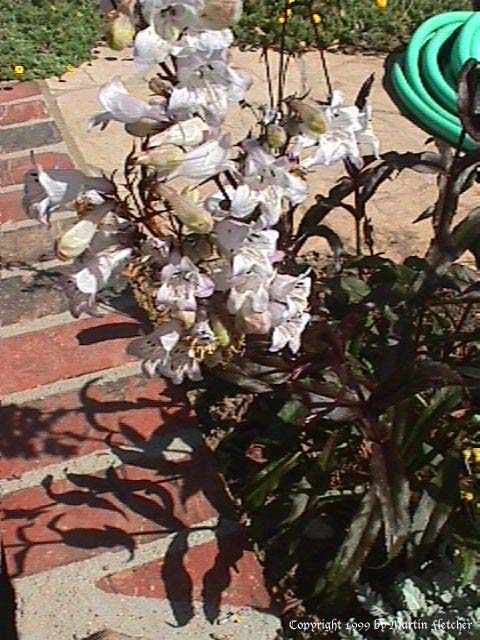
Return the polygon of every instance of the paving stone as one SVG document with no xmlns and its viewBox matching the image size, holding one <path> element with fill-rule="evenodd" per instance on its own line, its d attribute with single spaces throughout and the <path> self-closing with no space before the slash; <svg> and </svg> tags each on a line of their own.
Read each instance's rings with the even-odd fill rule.
<svg viewBox="0 0 480 640">
<path fill-rule="evenodd" d="M 0 133 L 0 145 L 4 153 L 10 153 L 25 150 L 36 149 L 34 148 L 57 143 L 62 142 L 62 136 L 56 124 L 51 121 L 34 124 L 3 129 Z"/>
</svg>

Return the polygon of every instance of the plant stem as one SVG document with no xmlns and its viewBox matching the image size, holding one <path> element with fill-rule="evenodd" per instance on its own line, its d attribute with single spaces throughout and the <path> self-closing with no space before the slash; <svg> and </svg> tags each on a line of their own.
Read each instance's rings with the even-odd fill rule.
<svg viewBox="0 0 480 640">
<path fill-rule="evenodd" d="M 265 46 L 263 49 L 262 57 L 264 61 L 265 69 L 265 73 L 267 82 L 270 106 L 273 110 L 274 106 L 274 100 L 273 87 L 270 62 L 268 52 L 268 48 Z"/>
<path fill-rule="evenodd" d="M 308 4 L 309 8 L 310 18 L 312 26 L 314 31 L 317 48 L 319 52 L 320 57 L 328 92 L 327 101 L 330 102 L 333 93 L 333 89 L 327 64 L 326 59 L 325 52 L 324 48 L 321 43 L 321 37 L 318 24 L 315 22 L 314 15 L 314 9 L 313 0 L 310 0 Z"/>
<path fill-rule="evenodd" d="M 282 27 L 280 45 L 280 54 L 278 76 L 278 96 L 277 109 L 281 112 L 282 101 L 283 103 L 284 81 L 285 48 L 286 33 L 288 16 L 289 0 L 284 0 L 283 20 Z"/>
</svg>

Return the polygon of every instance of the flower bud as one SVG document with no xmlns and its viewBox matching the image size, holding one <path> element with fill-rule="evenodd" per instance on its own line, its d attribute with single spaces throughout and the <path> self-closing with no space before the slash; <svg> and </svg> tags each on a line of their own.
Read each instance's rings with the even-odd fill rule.
<svg viewBox="0 0 480 640">
<path fill-rule="evenodd" d="M 251 311 L 247 314 L 236 317 L 236 326 L 242 333 L 264 335 L 270 332 L 271 328 L 271 315 L 268 311 L 258 312 Z"/>
<path fill-rule="evenodd" d="M 212 316 L 210 320 L 210 324 L 220 347 L 224 348 L 228 347 L 231 343 L 231 336 L 228 330 L 225 325 L 218 316 Z"/>
<path fill-rule="evenodd" d="M 132 123 L 128 123 L 124 126 L 127 133 L 135 137 L 143 138 L 154 134 L 158 132 L 159 126 L 159 122 L 145 118 L 136 122 Z"/>
<path fill-rule="evenodd" d="M 106 35 L 107 42 L 110 48 L 116 51 L 120 51 L 132 44 L 135 34 L 135 29 L 129 17 L 124 14 L 119 14 L 107 24 Z"/>
<path fill-rule="evenodd" d="M 291 108 L 297 113 L 302 122 L 302 123 L 307 130 L 316 135 L 321 135 L 325 133 L 327 129 L 327 123 L 321 109 L 306 103 L 300 100 L 292 100 L 290 103 Z"/>
<path fill-rule="evenodd" d="M 210 130 L 209 126 L 199 117 L 195 117 L 185 121 L 177 123 L 153 137 L 150 142 L 150 147 L 154 147 L 158 145 L 167 143 L 177 145 L 184 147 L 194 147 L 203 143 Z"/>
<path fill-rule="evenodd" d="M 69 260 L 74 259 L 80 255 L 88 248 L 94 237 L 98 229 L 98 225 L 105 216 L 114 206 L 114 202 L 110 200 L 98 206 L 77 223 L 70 229 L 62 235 L 57 244 L 56 251 L 58 257 L 62 260 Z"/>
<path fill-rule="evenodd" d="M 160 183 L 155 188 L 156 194 L 163 198 L 172 209 L 176 217 L 191 231 L 198 234 L 207 234 L 212 231 L 214 222 L 212 216 L 203 208 L 192 205 L 188 200 L 166 184 Z"/>
<path fill-rule="evenodd" d="M 211 29 L 224 29 L 236 23 L 241 19 L 243 11 L 243 0 L 206 0 L 203 12 L 202 17 L 206 23 L 205 26 Z"/>
<path fill-rule="evenodd" d="M 196 316 L 196 312 L 188 310 L 176 310 L 172 315 L 172 317 L 182 323 L 186 328 L 190 328 L 195 324 Z"/>
<path fill-rule="evenodd" d="M 139 156 L 137 159 L 137 164 L 144 166 L 152 167 L 163 173 L 169 173 L 175 170 L 182 164 L 184 153 L 182 149 L 172 144 L 165 144 Z"/>
<path fill-rule="evenodd" d="M 268 146 L 272 149 L 278 149 L 284 146 L 287 142 L 287 135 L 285 130 L 282 126 L 275 124 L 269 124 L 266 129 L 266 139 Z"/>
<path fill-rule="evenodd" d="M 172 87 L 172 83 L 168 81 L 162 79 L 156 76 L 149 81 L 148 86 L 151 92 L 159 96 L 165 97 L 169 97 Z"/>
</svg>

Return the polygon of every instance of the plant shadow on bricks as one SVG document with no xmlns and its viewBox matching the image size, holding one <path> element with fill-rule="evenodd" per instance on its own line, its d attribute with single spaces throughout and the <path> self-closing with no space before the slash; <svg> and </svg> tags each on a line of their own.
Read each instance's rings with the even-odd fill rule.
<svg viewBox="0 0 480 640">
<path fill-rule="evenodd" d="M 245 563 L 251 553 L 236 523 L 235 510 L 215 469 L 212 454 L 205 446 L 182 395 L 158 382 L 134 378 L 106 383 L 89 382 L 81 390 L 40 400 L 28 406 L 7 406 L 0 410 L 3 424 L 0 437 L 3 462 L 13 479 L 22 473 L 89 454 L 98 462 L 107 454 L 109 463 L 94 465 L 92 472 L 45 475 L 40 485 L 7 493 L 3 500 L 6 551 L 10 574 L 14 577 L 29 575 L 95 557 L 106 551 L 127 551 L 123 558 L 127 564 L 142 544 L 169 537 L 165 555 L 146 566 L 126 566 L 127 575 L 137 571 L 138 580 L 145 583 L 145 596 L 168 599 L 177 626 L 184 626 L 194 617 L 194 601 L 202 602 L 205 617 L 212 622 L 218 617 L 222 602 L 232 603 L 232 580 L 238 580 L 239 565 L 248 573 Z M 118 575 L 102 576 L 96 586 L 104 591 L 129 595 L 127 577 Z M 190 547 L 190 534 L 208 530 L 215 545 L 198 544 Z M 257 609 L 268 610 L 265 598 L 259 597 Z M 201 525 L 211 519 L 218 524 L 212 526 Z"/>
</svg>

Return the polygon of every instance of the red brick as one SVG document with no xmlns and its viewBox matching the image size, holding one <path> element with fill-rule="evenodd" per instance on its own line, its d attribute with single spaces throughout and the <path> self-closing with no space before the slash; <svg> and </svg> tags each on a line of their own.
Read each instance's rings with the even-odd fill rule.
<svg viewBox="0 0 480 640">
<path fill-rule="evenodd" d="M 41 95 L 41 92 L 37 83 L 33 82 L 22 82 L 14 84 L 10 83 L 6 84 L 0 84 L 0 103 L 6 103 L 34 96 Z"/>
<path fill-rule="evenodd" d="M 96 586 L 106 592 L 130 596 L 166 599 L 174 603 L 187 603 L 204 601 L 206 610 L 218 615 L 212 608 L 222 605 L 241 607 L 249 607 L 265 611 L 271 608 L 270 597 L 264 585 L 262 570 L 253 552 L 246 549 L 245 541 L 243 535 L 230 535 L 211 542 L 189 548 L 185 553 L 173 550 L 164 560 L 157 560 L 139 567 L 112 575 L 99 581 Z"/>
<path fill-rule="evenodd" d="M 69 479 L 45 484 L 41 487 L 19 491 L 2 497 L 3 523 L 3 538 L 9 574 L 13 577 L 26 576 L 96 556 L 108 550 L 133 549 L 140 544 L 151 542 L 175 531 L 183 531 L 205 520 L 218 517 L 219 512 L 229 518 L 233 517 L 232 508 L 220 479 L 215 473 L 209 457 L 203 449 L 198 449 L 193 457 L 176 462 L 168 462 L 160 458 L 142 467 L 140 461 L 137 466 L 127 465 L 94 475 L 70 475 Z"/>
<path fill-rule="evenodd" d="M 139 334 L 140 326 L 138 322 L 118 315 L 111 314 L 101 319 L 87 319 L 41 331 L 14 336 L 2 340 L 2 373 L 0 377 L 0 394 L 7 394 L 34 388 L 43 385 L 106 369 L 124 364 L 133 359 L 125 354 L 126 346 L 134 336 Z"/>
<path fill-rule="evenodd" d="M 23 124 L 41 118 L 47 118 L 49 115 L 43 100 L 33 100 L 31 101 L 9 104 L 7 104 L 0 108 L 0 124 L 4 126 L 16 124 Z"/>
<path fill-rule="evenodd" d="M 0 186 L 8 186 L 22 183 L 24 175 L 28 170 L 32 168 L 32 164 L 30 156 L 24 156 L 24 157 L 8 159 L 0 162 Z M 37 164 L 42 166 L 47 171 L 55 168 L 66 169 L 75 168 L 68 155 L 59 153 L 41 153 L 35 155 L 35 160 Z"/>
<path fill-rule="evenodd" d="M 0 408 L 0 449 L 1 453 L 0 478 L 8 480 L 18 477 L 24 473 L 112 447 L 145 442 L 153 437 L 175 435 L 174 430 L 194 424 L 194 415 L 179 388 L 165 385 L 160 379 L 146 380 L 142 377 L 133 377 L 108 383 L 87 385 L 80 390 L 50 397 L 23 405 L 11 405 Z"/>
<path fill-rule="evenodd" d="M 24 218 L 25 216 L 22 206 L 22 190 L 15 191 L 4 193 L 0 193 L 0 223 L 3 224 L 7 222 L 15 222 Z"/>
<path fill-rule="evenodd" d="M 38 223 L 34 223 L 30 226 L 18 229 L 6 230 L 0 234 L 0 253 L 4 265 L 8 265 L 11 267 L 28 265 L 32 262 L 44 262 L 55 258 L 55 241 L 79 219 L 73 211 L 69 218 L 58 220 L 53 219 L 49 229 L 42 228 Z"/>
</svg>

